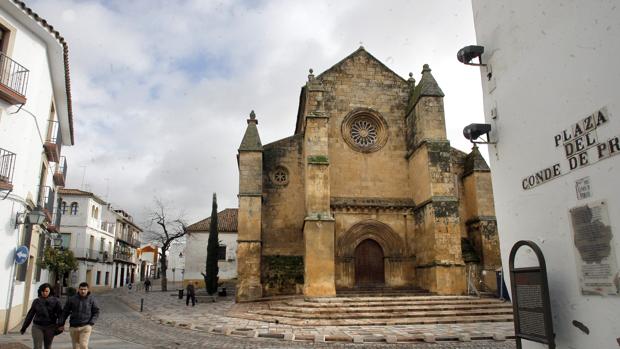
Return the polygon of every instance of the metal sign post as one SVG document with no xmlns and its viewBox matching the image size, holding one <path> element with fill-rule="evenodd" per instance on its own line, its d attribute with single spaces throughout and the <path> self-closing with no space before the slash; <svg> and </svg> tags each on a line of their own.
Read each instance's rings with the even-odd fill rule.
<svg viewBox="0 0 620 349">
<path fill-rule="evenodd" d="M 510 253 L 509 262 L 513 307 L 515 332 L 517 348 L 522 349 L 521 339 L 524 339 L 536 342 L 547 344 L 550 349 L 554 349 L 555 346 L 551 310 L 545 260 L 541 250 L 534 242 L 522 240 L 516 243 L 513 247 Z M 539 266 L 534 267 L 514 268 L 514 259 L 517 252 L 522 246 L 527 246 L 533 250 L 537 257 Z"/>
<path fill-rule="evenodd" d="M 8 333 L 8 329 L 10 320 L 10 315 L 12 307 L 13 295 L 14 297 L 15 278 L 16 266 L 24 263 L 27 261 L 29 254 L 28 247 L 24 246 L 21 246 L 15 250 L 14 261 L 12 265 L 11 272 L 11 285 L 8 308 L 6 314 L 4 326 L 3 331 L 4 336 Z"/>
</svg>

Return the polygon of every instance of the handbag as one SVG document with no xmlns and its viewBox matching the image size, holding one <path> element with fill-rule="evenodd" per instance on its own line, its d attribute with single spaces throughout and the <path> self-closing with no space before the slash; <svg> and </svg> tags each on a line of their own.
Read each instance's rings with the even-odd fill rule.
<svg viewBox="0 0 620 349">
<path fill-rule="evenodd" d="M 60 335 L 60 334 L 64 332 L 64 327 L 56 327 L 56 329 L 54 331 L 54 336 Z"/>
</svg>

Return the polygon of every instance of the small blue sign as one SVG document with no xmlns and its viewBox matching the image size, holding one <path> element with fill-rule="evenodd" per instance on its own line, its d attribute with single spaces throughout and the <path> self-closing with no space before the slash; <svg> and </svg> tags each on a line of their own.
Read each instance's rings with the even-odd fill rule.
<svg viewBox="0 0 620 349">
<path fill-rule="evenodd" d="M 19 265 L 24 263 L 28 260 L 29 252 L 28 247 L 24 246 L 21 246 L 16 250 L 15 255 L 15 263 Z"/>
</svg>

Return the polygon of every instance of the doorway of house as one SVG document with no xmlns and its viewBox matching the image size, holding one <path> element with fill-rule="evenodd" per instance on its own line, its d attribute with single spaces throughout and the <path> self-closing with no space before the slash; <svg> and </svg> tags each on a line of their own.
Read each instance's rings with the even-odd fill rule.
<svg viewBox="0 0 620 349">
<path fill-rule="evenodd" d="M 355 273 L 356 287 L 379 287 L 384 286 L 385 281 L 384 270 L 384 254 L 380 245 L 375 241 L 371 239 L 366 239 L 357 246 L 355 250 Z"/>
</svg>

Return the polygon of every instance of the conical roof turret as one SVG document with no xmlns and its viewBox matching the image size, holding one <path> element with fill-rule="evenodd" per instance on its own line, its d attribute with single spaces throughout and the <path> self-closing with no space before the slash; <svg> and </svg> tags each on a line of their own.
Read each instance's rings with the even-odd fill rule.
<svg viewBox="0 0 620 349">
<path fill-rule="evenodd" d="M 411 107 L 415 106 L 421 97 L 428 96 L 441 97 L 445 96 L 431 72 L 431 70 L 428 64 L 424 64 L 423 67 L 421 79 L 417 85 L 411 84 L 411 86 L 415 86 L 411 92 L 410 96 L 409 105 Z"/>
<path fill-rule="evenodd" d="M 490 168 L 483 157 L 479 151 L 478 147 L 475 144 L 471 152 L 466 156 L 465 161 L 463 175 L 466 176 L 474 172 L 489 172 Z"/>
<path fill-rule="evenodd" d="M 263 149 L 261 141 L 259 135 L 257 127 L 258 121 L 256 118 L 255 112 L 252 110 L 250 114 L 250 118 L 246 120 L 248 125 L 247 127 L 242 141 L 238 151 L 262 151 Z"/>
</svg>

